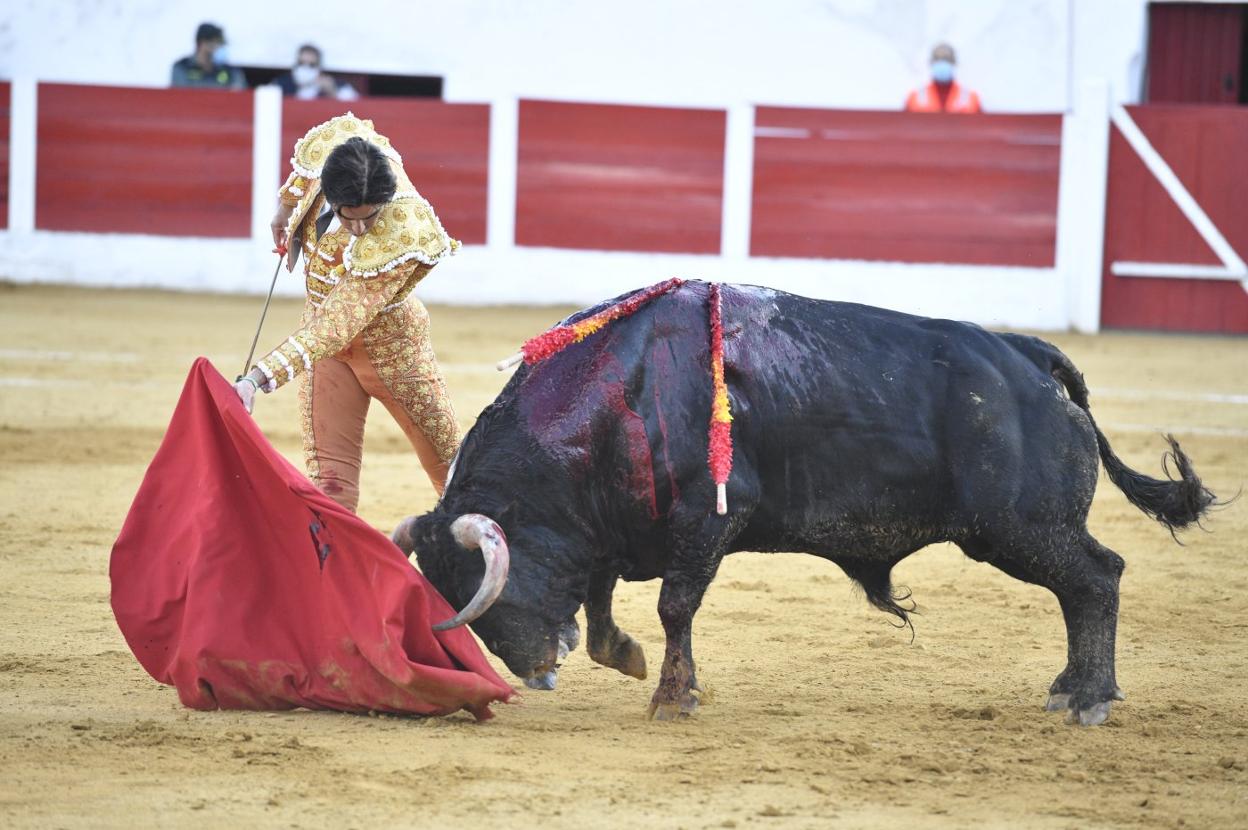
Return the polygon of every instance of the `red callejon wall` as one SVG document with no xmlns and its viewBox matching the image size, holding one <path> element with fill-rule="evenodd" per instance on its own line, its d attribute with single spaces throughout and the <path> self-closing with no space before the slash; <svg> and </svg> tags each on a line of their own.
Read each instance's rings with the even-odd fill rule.
<svg viewBox="0 0 1248 830">
<path fill-rule="evenodd" d="M 1102 325 L 1106 327 L 1159 329 L 1178 331 L 1248 333 L 1248 294 L 1238 281 L 1115 276 L 1109 271 L 1113 262 L 1173 263 L 1218 266 L 1220 261 L 1116 128 L 1111 130 L 1102 297 Z M 1139 128 L 1241 258 L 1248 257 L 1248 131 L 1248 108 L 1193 105 L 1149 105 L 1127 109 Z"/>
<path fill-rule="evenodd" d="M 725 111 L 521 100 L 519 108 L 519 136 L 516 225 L 517 245 L 606 250 L 694 253 L 719 253 L 726 118 Z"/>
<path fill-rule="evenodd" d="M 0 228 L 8 228 L 9 158 L 10 112 L 11 92 L 11 86 L 9 82 L 0 81 Z"/>
<path fill-rule="evenodd" d="M 1061 115 L 954 115 L 758 107 L 756 125 L 751 255 L 1049 267 L 1054 264 L 1061 132 Z"/>
<path fill-rule="evenodd" d="M 295 142 L 312 127 L 349 110 L 359 117 L 372 120 L 377 130 L 387 136 L 403 158 L 404 167 L 416 188 L 434 207 L 445 228 L 452 237 L 469 244 L 485 244 L 486 237 L 489 131 L 489 106 L 481 104 L 450 104 L 439 101 L 369 98 L 350 102 L 284 100 L 282 119 L 282 179 L 291 171 L 289 162 Z"/>
<path fill-rule="evenodd" d="M 252 156 L 253 95 L 211 90 L 133 88 L 53 84 L 38 85 L 38 139 L 36 182 L 36 228 L 48 230 L 137 233 L 178 236 L 243 237 L 249 236 Z"/>
</svg>

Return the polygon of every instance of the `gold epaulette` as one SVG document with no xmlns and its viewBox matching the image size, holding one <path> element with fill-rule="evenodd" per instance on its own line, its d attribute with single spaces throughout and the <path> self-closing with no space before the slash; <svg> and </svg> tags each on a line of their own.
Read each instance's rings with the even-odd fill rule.
<svg viewBox="0 0 1248 830">
<path fill-rule="evenodd" d="M 419 193 L 412 189 L 399 191 L 393 199 L 382 208 L 381 214 L 371 229 L 361 237 L 355 237 L 343 253 L 343 264 L 349 273 L 358 277 L 370 277 L 387 272 L 412 259 L 431 266 L 458 250 L 461 244 L 447 234 L 432 207 Z"/>
<path fill-rule="evenodd" d="M 314 127 L 296 142 L 291 160 L 294 171 L 305 178 L 318 179 L 325 161 L 333 149 L 354 137 L 361 137 L 380 148 L 386 156 L 401 165 L 403 160 L 386 137 L 377 133 L 371 120 L 361 119 L 349 112 Z"/>
</svg>

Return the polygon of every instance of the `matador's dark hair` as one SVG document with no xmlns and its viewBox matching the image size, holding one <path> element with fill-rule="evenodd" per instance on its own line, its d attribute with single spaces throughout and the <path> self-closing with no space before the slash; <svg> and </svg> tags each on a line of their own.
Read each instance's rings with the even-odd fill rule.
<svg viewBox="0 0 1248 830">
<path fill-rule="evenodd" d="M 333 150 L 327 158 L 322 170 L 322 190 L 329 203 L 334 206 L 349 206 L 381 204 L 390 201 L 397 189 L 397 181 L 386 157 L 378 147 L 359 137 L 353 137 Z"/>
</svg>

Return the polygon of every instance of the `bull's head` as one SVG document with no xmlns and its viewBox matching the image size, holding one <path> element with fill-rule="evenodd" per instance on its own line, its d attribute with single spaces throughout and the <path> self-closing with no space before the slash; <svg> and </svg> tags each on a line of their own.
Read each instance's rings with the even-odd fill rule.
<svg viewBox="0 0 1248 830">
<path fill-rule="evenodd" d="M 450 515 L 440 510 L 418 517 L 404 519 L 392 534 L 395 544 L 406 553 L 414 551 L 423 574 L 452 605 L 462 609 L 451 618 L 435 625 L 435 630 L 445 630 L 470 623 L 487 648 L 502 659 L 513 673 L 527 680 L 548 677 L 573 643 L 565 628 L 575 612 L 576 604 L 567 609 L 550 602 L 549 587 L 531 567 L 512 570 L 511 554 L 505 534 L 494 520 L 479 514 Z"/>
</svg>

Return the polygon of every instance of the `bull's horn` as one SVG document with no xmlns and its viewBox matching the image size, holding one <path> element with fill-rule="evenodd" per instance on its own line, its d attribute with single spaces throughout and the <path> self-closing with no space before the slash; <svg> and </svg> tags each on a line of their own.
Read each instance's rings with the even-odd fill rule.
<svg viewBox="0 0 1248 830">
<path fill-rule="evenodd" d="M 414 543 L 412 533 L 412 527 L 415 521 L 415 517 L 407 517 L 398 524 L 393 532 L 391 539 L 394 544 L 406 555 L 413 552 Z"/>
<path fill-rule="evenodd" d="M 494 521 L 481 514 L 464 514 L 455 519 L 450 528 L 455 540 L 467 550 L 480 549 L 485 562 L 485 576 L 474 597 L 453 618 L 433 626 L 435 631 L 442 631 L 458 627 L 471 622 L 485 613 L 501 593 L 505 585 L 509 567 L 509 553 L 504 533 Z"/>
</svg>

